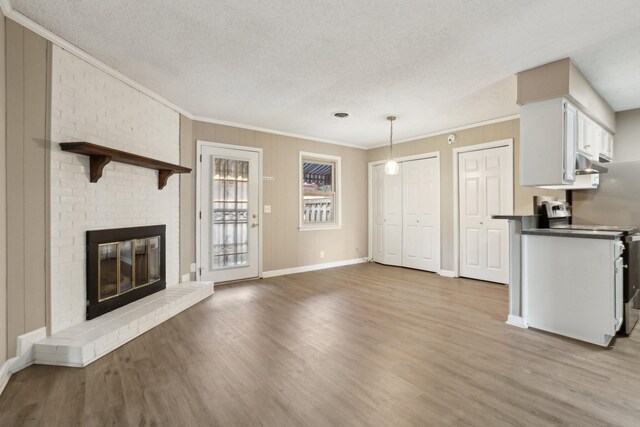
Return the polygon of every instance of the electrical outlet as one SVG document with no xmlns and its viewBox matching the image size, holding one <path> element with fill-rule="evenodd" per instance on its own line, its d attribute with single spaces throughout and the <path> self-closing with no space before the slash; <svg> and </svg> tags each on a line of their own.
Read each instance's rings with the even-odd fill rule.
<svg viewBox="0 0 640 427">
<path fill-rule="evenodd" d="M 320 251 L 320 258 L 323 259 L 324 259 L 325 255 L 325 251 Z"/>
<path fill-rule="evenodd" d="M 271 212 L 271 205 L 264 205 L 264 210 L 262 211 L 266 214 L 270 214 Z"/>
<path fill-rule="evenodd" d="M 275 181 L 275 177 L 268 176 L 264 176 L 263 179 L 265 181 L 271 182 Z"/>
<path fill-rule="evenodd" d="M 190 272 L 195 273 L 196 271 L 196 263 L 191 263 L 190 268 Z"/>
</svg>

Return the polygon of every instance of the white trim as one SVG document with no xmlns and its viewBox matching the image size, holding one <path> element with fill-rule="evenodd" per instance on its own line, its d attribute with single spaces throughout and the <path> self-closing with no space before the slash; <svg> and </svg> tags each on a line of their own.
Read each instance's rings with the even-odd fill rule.
<svg viewBox="0 0 640 427">
<path fill-rule="evenodd" d="M 268 271 L 264 272 L 262 277 L 267 278 L 285 275 L 314 271 L 345 266 L 358 264 L 367 262 L 368 261 L 361 258 L 357 258 L 355 259 L 346 260 L 310 265 L 278 270 Z"/>
<path fill-rule="evenodd" d="M 329 155 L 303 151 L 299 151 L 298 186 L 298 231 L 312 231 L 342 229 L 342 197 L 341 160 L 340 156 Z M 335 177 L 335 183 L 336 205 L 334 208 L 337 214 L 336 221 L 325 225 L 321 224 L 311 224 L 305 225 L 303 222 L 303 157 L 311 159 L 324 160 L 334 162 L 336 166 Z"/>
<path fill-rule="evenodd" d="M 200 192 L 201 166 L 200 157 L 202 153 L 202 147 L 205 146 L 215 148 L 230 149 L 242 151 L 254 152 L 258 153 L 259 158 L 258 165 L 259 188 L 258 201 L 259 246 L 258 249 L 258 277 L 262 277 L 263 271 L 263 249 L 264 245 L 263 234 L 263 186 L 264 182 L 263 177 L 263 149 L 259 148 L 213 142 L 202 140 L 197 140 L 196 161 L 196 208 L 195 212 L 196 230 L 196 279 L 201 280 L 200 268 L 201 264 L 200 251 L 201 253 L 200 230 L 200 222 L 199 213 L 201 209 Z"/>
<path fill-rule="evenodd" d="M 440 270 L 438 273 L 440 276 L 452 278 L 456 277 L 455 274 L 455 272 L 450 270 Z"/>
<path fill-rule="evenodd" d="M 448 129 L 440 130 L 430 133 L 404 139 L 398 141 L 394 141 L 394 145 L 401 144 L 418 140 L 450 133 L 477 127 L 514 120 L 520 118 L 520 113 L 493 119 L 477 122 L 470 124 Z M 377 145 L 368 147 L 365 149 L 373 149 L 388 146 L 388 143 L 382 143 Z"/>
<path fill-rule="evenodd" d="M 372 161 L 368 163 L 368 258 L 373 260 L 372 235 L 373 216 L 372 212 L 373 208 L 372 203 L 372 170 L 374 166 L 384 164 L 388 159 L 383 159 L 385 160 Z M 439 158 L 439 170 L 441 166 L 440 155 L 440 151 L 436 151 L 425 153 L 394 158 L 399 163 L 407 161 L 418 160 L 432 158 Z M 440 228 L 441 226 L 441 208 L 439 213 L 440 217 Z M 442 254 L 440 254 L 440 260 L 441 258 Z"/>
<path fill-rule="evenodd" d="M 8 382 L 12 374 L 17 372 L 33 364 L 35 359 L 34 344 L 45 339 L 46 337 L 46 327 L 42 327 L 42 328 L 32 331 L 17 337 L 17 356 L 7 360 L 0 368 L 0 394 L 2 393 Z"/>
<path fill-rule="evenodd" d="M 505 323 L 509 325 L 525 329 L 529 328 L 526 322 L 526 321 L 523 317 L 512 315 L 508 315 L 508 319 Z"/>
<path fill-rule="evenodd" d="M 454 277 L 459 277 L 459 263 L 460 253 L 459 242 L 460 226 L 459 222 L 460 218 L 459 211 L 459 175 L 458 166 L 460 154 L 470 152 L 502 147 L 509 147 L 509 174 L 511 181 L 512 192 L 514 192 L 514 176 L 513 172 L 514 168 L 513 155 L 513 138 L 508 139 L 500 140 L 457 148 L 453 149 L 453 198 L 454 208 L 453 212 L 454 234 Z M 515 199 L 514 195 L 510 212 L 504 213 L 507 215 L 513 213 Z"/>
</svg>

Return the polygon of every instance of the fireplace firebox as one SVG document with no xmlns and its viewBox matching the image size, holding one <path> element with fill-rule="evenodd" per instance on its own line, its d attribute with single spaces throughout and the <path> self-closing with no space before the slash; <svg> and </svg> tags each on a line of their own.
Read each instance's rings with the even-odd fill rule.
<svg viewBox="0 0 640 427">
<path fill-rule="evenodd" d="M 165 225 L 86 231 L 87 253 L 87 321 L 146 296 L 166 288 L 165 243 Z"/>
</svg>

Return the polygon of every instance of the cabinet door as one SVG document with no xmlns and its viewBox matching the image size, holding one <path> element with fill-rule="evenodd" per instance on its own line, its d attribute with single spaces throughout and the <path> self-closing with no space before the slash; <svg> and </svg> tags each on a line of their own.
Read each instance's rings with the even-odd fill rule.
<svg viewBox="0 0 640 427">
<path fill-rule="evenodd" d="M 623 320 L 623 306 L 624 302 L 623 297 L 623 284 L 624 276 L 623 269 L 624 267 L 623 262 L 623 258 L 619 257 L 615 262 L 615 282 L 614 291 L 615 289 L 614 298 L 614 313 L 615 329 L 617 332 L 620 328 Z"/>
<path fill-rule="evenodd" d="M 598 150 L 596 140 L 596 124 L 591 119 L 578 110 L 578 116 L 577 120 L 578 124 L 578 133 L 577 150 L 579 153 L 592 160 L 597 160 L 597 156 Z"/>
<path fill-rule="evenodd" d="M 578 132 L 577 128 L 578 124 L 578 113 L 576 107 L 565 101 L 564 104 L 564 179 L 565 183 L 573 183 L 575 180 L 575 166 L 576 148 Z"/>
</svg>

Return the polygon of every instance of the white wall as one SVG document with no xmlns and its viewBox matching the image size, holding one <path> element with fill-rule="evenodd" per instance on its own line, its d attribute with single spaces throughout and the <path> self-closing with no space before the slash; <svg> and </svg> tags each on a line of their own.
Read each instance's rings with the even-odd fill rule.
<svg viewBox="0 0 640 427">
<path fill-rule="evenodd" d="M 86 141 L 173 163 L 179 163 L 179 114 L 64 50 L 54 46 L 52 64 L 52 83 L 51 128 L 52 137 L 51 174 L 51 333 L 56 332 L 81 322 L 85 319 L 86 308 L 85 269 L 85 231 L 90 230 L 159 224 L 166 224 L 167 284 L 179 282 L 179 190 L 177 177 L 170 178 L 167 187 L 158 191 L 157 171 L 112 162 L 106 166 L 98 183 L 89 183 L 89 157 L 61 152 L 58 142 Z"/>
<path fill-rule="evenodd" d="M 616 133 L 614 137 L 614 157 L 615 161 L 629 161 L 640 160 L 640 108 L 616 113 Z"/>
</svg>

